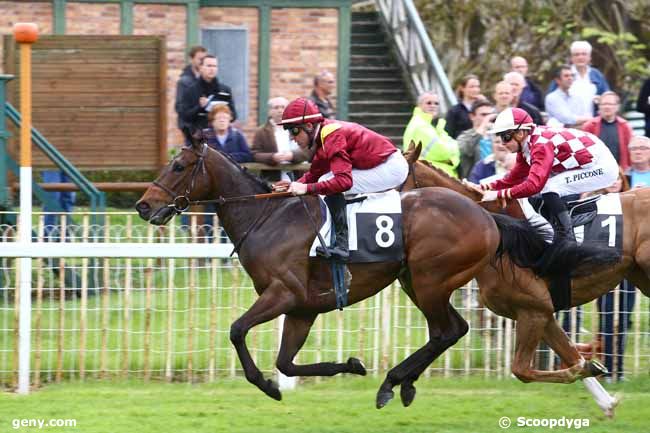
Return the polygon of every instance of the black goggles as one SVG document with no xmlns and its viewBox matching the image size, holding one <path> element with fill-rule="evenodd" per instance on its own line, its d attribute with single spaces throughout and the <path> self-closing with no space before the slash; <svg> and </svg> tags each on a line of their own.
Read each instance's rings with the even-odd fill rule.
<svg viewBox="0 0 650 433">
<path fill-rule="evenodd" d="M 506 131 L 498 133 L 496 135 L 501 138 L 502 142 L 506 143 L 512 140 L 516 131 L 517 130 L 509 130 L 511 131 Z"/>
<path fill-rule="evenodd" d="M 294 137 L 298 135 L 304 129 L 302 126 L 290 125 L 286 125 L 284 128 L 284 129 L 289 131 L 290 135 Z"/>
</svg>

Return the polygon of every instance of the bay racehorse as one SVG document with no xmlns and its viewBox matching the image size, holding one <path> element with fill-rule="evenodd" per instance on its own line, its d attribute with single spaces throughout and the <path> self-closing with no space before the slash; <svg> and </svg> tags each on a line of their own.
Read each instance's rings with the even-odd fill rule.
<svg viewBox="0 0 650 433">
<path fill-rule="evenodd" d="M 245 339 L 250 328 L 285 314 L 284 328 L 277 360 L 277 369 L 288 376 L 330 376 L 340 373 L 367 374 L 360 360 L 351 357 L 344 363 L 325 362 L 299 366 L 292 361 L 302 346 L 317 315 L 335 309 L 335 296 L 331 288 L 331 276 L 328 263 L 319 258 L 310 258 L 308 252 L 316 234 L 316 227 L 310 221 L 321 221 L 321 213 L 317 197 L 311 196 L 255 200 L 253 196 L 271 192 L 268 184 L 248 173 L 228 156 L 195 139 L 191 146 L 185 147 L 162 171 L 135 206 L 141 218 L 157 225 L 166 224 L 176 213 L 172 204 L 191 200 L 218 199 L 217 213 L 224 228 L 238 250 L 239 260 L 251 278 L 259 297 L 247 311 L 231 325 L 230 334 L 247 379 L 270 397 L 280 400 L 281 394 L 276 383 L 265 379 L 251 357 Z M 427 319 L 430 341 L 389 372 L 377 395 L 377 406 L 382 408 L 393 396 L 392 387 L 400 384 L 403 403 L 409 405 L 416 394 L 412 383 L 430 363 L 468 331 L 468 324 L 449 303 L 450 294 L 457 288 L 464 285 L 502 254 L 515 257 L 520 265 L 536 266 L 537 260 L 548 248 L 541 235 L 526 222 L 500 215 L 492 215 L 469 199 L 445 188 L 424 188 L 401 194 L 405 259 L 400 262 L 349 264 L 352 277 L 348 300 L 352 304 L 374 295 L 399 277 L 405 291 Z M 595 373 L 591 365 L 584 365 L 575 375 L 586 377 Z M 544 273 L 544 269 L 536 267 L 536 272 Z"/>
<path fill-rule="evenodd" d="M 480 296 L 485 305 L 497 314 L 517 321 L 515 356 L 511 371 L 523 382 L 538 381 L 568 383 L 576 380 L 575 372 L 580 371 L 583 360 L 576 347 L 568 338 L 555 319 L 553 306 L 548 289 L 548 279 L 538 279 L 527 270 L 516 267 L 507 267 L 500 269 L 491 264 L 477 274 Z M 650 212 L 650 188 L 630 190 L 620 195 L 624 222 L 622 256 L 620 261 L 610 266 L 600 267 L 597 271 L 572 278 L 571 291 L 572 306 L 582 305 L 607 293 L 624 279 L 629 279 L 645 296 L 650 296 L 650 226 L 647 222 L 647 217 Z M 411 145 L 405 155 L 410 167 L 410 173 L 403 190 L 425 187 L 444 187 L 455 191 L 475 201 L 480 201 L 482 194 L 422 160 L 418 160 L 421 146 Z M 570 368 L 556 371 L 540 371 L 533 368 L 532 363 L 536 346 L 543 339 Z M 509 215 L 519 218 L 525 218 L 517 200 L 510 200 L 505 210 Z M 500 205 L 496 202 L 480 203 L 492 211 L 499 211 Z M 567 266 L 566 273 L 572 269 Z"/>
</svg>

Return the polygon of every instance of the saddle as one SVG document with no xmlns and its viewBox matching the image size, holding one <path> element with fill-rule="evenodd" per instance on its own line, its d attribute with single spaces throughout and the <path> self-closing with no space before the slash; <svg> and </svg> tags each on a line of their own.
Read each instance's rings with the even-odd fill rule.
<svg viewBox="0 0 650 433">
<path fill-rule="evenodd" d="M 601 194 L 580 199 L 578 195 L 571 195 L 562 198 L 566 203 L 568 212 L 571 217 L 573 227 L 583 226 L 589 223 L 595 219 L 598 211 L 597 203 L 601 198 Z M 529 197 L 529 202 L 536 212 L 548 219 L 544 207 L 544 202 L 540 196 Z"/>
<path fill-rule="evenodd" d="M 566 204 L 572 223 L 572 227 L 586 226 L 596 218 L 598 213 L 598 207 L 597 203 L 600 199 L 602 195 L 598 195 L 580 199 L 578 195 L 574 195 L 561 198 Z M 571 304 L 571 282 L 570 275 L 568 274 L 564 277 L 555 279 L 550 282 L 549 289 L 555 312 L 569 308 Z M 531 206 L 541 215 L 549 221 L 549 216 L 544 207 L 544 203 L 542 197 L 531 197 L 529 200 Z"/>
</svg>

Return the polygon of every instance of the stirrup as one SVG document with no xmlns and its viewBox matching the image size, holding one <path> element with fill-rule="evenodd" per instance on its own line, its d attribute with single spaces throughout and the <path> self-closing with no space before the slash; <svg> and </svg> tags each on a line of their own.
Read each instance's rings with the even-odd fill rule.
<svg viewBox="0 0 650 433">
<path fill-rule="evenodd" d="M 317 256 L 324 258 L 328 258 L 333 259 L 338 261 L 347 262 L 349 258 L 349 252 L 344 250 L 337 247 L 329 247 L 325 249 L 321 246 L 317 246 L 315 251 L 316 251 Z"/>
</svg>

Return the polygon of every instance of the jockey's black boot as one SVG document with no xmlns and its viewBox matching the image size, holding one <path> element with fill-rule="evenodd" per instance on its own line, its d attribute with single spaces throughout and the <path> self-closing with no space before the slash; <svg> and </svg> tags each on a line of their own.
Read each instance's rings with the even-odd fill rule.
<svg viewBox="0 0 650 433">
<path fill-rule="evenodd" d="M 346 201 L 342 192 L 325 197 L 324 201 L 327 205 L 331 214 L 335 232 L 335 244 L 327 249 L 333 259 L 341 262 L 345 262 L 349 259 L 348 238 L 348 228 L 346 216 Z M 322 247 L 316 247 L 316 253 L 320 256 L 326 257 Z"/>
<path fill-rule="evenodd" d="M 542 197 L 549 217 L 549 221 L 553 227 L 554 233 L 553 242 L 563 241 L 576 242 L 576 239 L 573 231 L 571 218 L 568 211 L 565 203 L 557 193 L 544 193 Z"/>
</svg>

